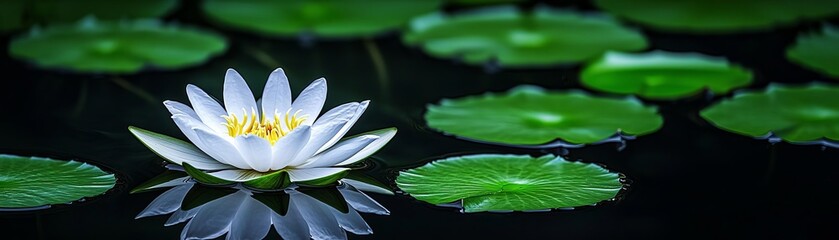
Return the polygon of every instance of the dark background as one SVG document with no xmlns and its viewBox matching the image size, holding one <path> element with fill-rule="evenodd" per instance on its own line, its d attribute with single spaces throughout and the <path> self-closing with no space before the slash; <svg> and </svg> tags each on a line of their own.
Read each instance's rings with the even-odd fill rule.
<svg viewBox="0 0 839 240">
<path fill-rule="evenodd" d="M 383 35 L 373 40 L 382 53 L 387 66 L 390 88 L 381 89 L 364 40 L 318 41 L 306 48 L 295 39 L 269 38 L 207 24 L 194 1 L 186 1 L 166 19 L 217 30 L 231 42 L 227 52 L 202 65 L 175 71 L 151 71 L 119 77 L 154 95 L 158 103 L 149 103 L 111 81 L 116 76 L 79 74 L 40 69 L 4 54 L 0 59 L 3 76 L 0 98 L 3 113 L 0 122 L 0 152 L 4 153 L 89 161 L 118 174 L 120 184 L 106 195 L 78 203 L 31 212 L 0 212 L 0 226 L 6 239 L 176 239 L 184 224 L 164 228 L 165 217 L 133 219 L 160 191 L 128 195 L 129 189 L 163 171 L 158 158 L 130 135 L 126 128 L 131 125 L 182 138 L 161 102 L 167 99 L 186 102 L 185 85 L 194 83 L 220 99 L 224 70 L 235 67 L 259 96 L 268 74 L 277 66 L 286 69 L 295 95 L 311 81 L 322 76 L 330 81 L 326 109 L 345 102 L 372 99 L 372 105 L 349 134 L 393 126 L 400 128 L 396 138 L 378 154 L 369 173 L 392 185 L 398 171 L 444 157 L 472 153 L 515 153 L 541 155 L 545 152 L 500 147 L 463 141 L 436 133 L 426 128 L 422 119 L 425 105 L 447 98 L 504 90 L 520 84 L 532 84 L 551 89 L 580 89 L 577 66 L 521 70 L 504 70 L 489 75 L 482 68 L 427 56 L 419 49 L 403 46 L 397 32 Z M 668 102 L 645 101 L 658 107 L 666 122 L 660 131 L 629 141 L 621 152 L 614 143 L 569 150 L 568 159 L 605 164 L 610 170 L 626 174 L 632 183 L 620 201 L 576 209 L 537 213 L 486 213 L 464 214 L 454 209 L 431 206 L 407 196 L 371 195 L 392 212 L 390 216 L 363 215 L 375 233 L 369 236 L 349 235 L 353 238 L 391 239 L 534 238 L 566 239 L 649 238 L 796 239 L 834 238 L 839 213 L 834 192 L 839 186 L 839 149 L 762 141 L 717 129 L 698 117 L 697 111 L 727 96 L 698 97 Z M 652 49 L 697 52 L 724 57 L 753 71 L 756 80 L 747 89 L 759 90 L 771 83 L 803 84 L 834 81 L 788 62 L 783 53 L 800 32 L 816 31 L 821 25 L 817 22 L 809 22 L 758 32 L 707 36 L 666 33 L 643 29 Z M 585 0 L 554 4 L 592 11 Z M 255 58 L 256 54 L 267 54 L 280 65 L 272 66 Z M 5 33 L 0 41 L 6 47 L 14 33 Z"/>
</svg>

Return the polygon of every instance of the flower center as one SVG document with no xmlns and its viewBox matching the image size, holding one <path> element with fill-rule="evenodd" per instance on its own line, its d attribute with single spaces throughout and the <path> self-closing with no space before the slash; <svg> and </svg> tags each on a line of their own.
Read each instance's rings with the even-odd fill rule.
<svg viewBox="0 0 839 240">
<path fill-rule="evenodd" d="M 286 113 L 282 114 L 275 112 L 272 118 L 266 118 L 264 113 L 260 120 L 255 110 L 249 114 L 243 110 L 243 117 L 239 118 L 236 114 L 230 114 L 224 117 L 227 122 L 223 124 L 228 128 L 228 134 L 232 137 L 251 134 L 267 140 L 273 145 L 277 141 L 302 124 L 307 116 L 305 115 L 300 116 L 301 109 L 292 114 L 290 108 Z"/>
</svg>

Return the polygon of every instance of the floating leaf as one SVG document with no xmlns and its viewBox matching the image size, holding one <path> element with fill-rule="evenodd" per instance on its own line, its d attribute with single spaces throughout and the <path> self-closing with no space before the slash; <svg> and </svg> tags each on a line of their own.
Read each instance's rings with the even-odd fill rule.
<svg viewBox="0 0 839 240">
<path fill-rule="evenodd" d="M 203 9 L 211 19 L 225 25 L 268 35 L 283 36 L 292 36 L 304 34 L 313 34 L 320 37 L 363 37 L 375 35 L 398 27 L 405 23 L 412 17 L 432 11 L 440 5 L 440 0 L 403 0 L 399 1 L 383 0 L 326 0 L 322 1 L 306 0 L 287 0 L 283 1 L 263 0 L 209 0 L 204 2 Z"/>
<path fill-rule="evenodd" d="M 646 41 L 640 33 L 623 27 L 614 21 L 604 17 L 599 17 L 541 7 L 529 13 L 522 12 L 512 7 L 494 7 L 453 15 L 436 13 L 412 20 L 411 29 L 404 34 L 404 42 L 409 45 L 419 45 L 430 55 L 443 58 L 460 58 L 469 64 L 484 64 L 495 61 L 502 66 L 513 67 L 574 63 L 594 58 L 609 50 L 622 51 L 632 51 L 645 49 L 647 45 Z"/>
<path fill-rule="evenodd" d="M 652 99 L 674 99 L 694 95 L 705 89 L 716 94 L 724 94 L 737 87 L 745 86 L 753 80 L 750 72 L 737 66 L 733 66 L 724 59 L 712 57 L 695 53 L 673 53 L 661 51 L 647 53 L 635 54 L 615 53 L 608 53 L 601 58 L 586 66 L 581 75 L 582 84 L 594 89 L 607 92 L 623 94 L 633 94 Z"/>
<path fill-rule="evenodd" d="M 88 18 L 76 24 L 55 25 L 42 29 L 34 29 L 30 32 L 13 40 L 10 45 L 9 52 L 14 57 L 34 62 L 41 67 L 48 68 L 67 69 L 80 72 L 133 73 L 148 67 L 167 69 L 177 69 L 202 63 L 212 56 L 219 54 L 226 49 L 226 41 L 221 36 L 207 32 L 175 25 L 165 25 L 155 20 L 137 20 L 112 22 L 100 21 Z"/>
<path fill-rule="evenodd" d="M 153 18 L 162 16 L 174 9 L 178 2 L 177 0 L 128 0 L 112 1 L 90 0 L 4 0 L 3 6 L 0 10 L 0 31 L 20 28 L 38 23 L 43 24 L 50 23 L 73 22 L 89 16 L 94 16 L 99 19 Z"/>
<path fill-rule="evenodd" d="M 461 200 L 464 212 L 499 211 L 523 211 L 586 206 L 614 198 L 622 188 L 619 175 L 593 164 L 566 161 L 560 157 L 548 155 L 537 158 L 521 155 L 479 154 L 445 159 L 432 162 L 421 167 L 401 172 L 396 180 L 398 187 L 415 198 L 433 204 L 443 204 Z"/>
<path fill-rule="evenodd" d="M 794 62 L 809 68 L 839 79 L 839 28 L 829 26 L 825 26 L 820 34 L 807 34 L 799 36 L 796 43 L 787 50 L 786 54 L 788 59 Z"/>
<path fill-rule="evenodd" d="M 580 92 L 554 92 L 528 86 L 511 89 L 508 93 L 500 94 L 489 93 L 479 96 L 471 96 L 451 100 L 445 99 L 438 105 L 429 105 L 425 117 L 428 125 L 443 132 L 465 138 L 481 141 L 508 144 L 522 145 L 545 144 L 557 139 L 574 144 L 586 144 L 604 141 L 617 134 L 641 135 L 653 132 L 660 128 L 663 120 L 656 112 L 656 108 L 645 106 L 637 100 L 594 97 Z"/>
<path fill-rule="evenodd" d="M 74 161 L 64 161 L 34 157 L 25 157 L 10 155 L 0 155 L 0 197 L 0 208 L 21 208 L 36 207 L 44 205 L 66 203 L 86 197 L 90 197 L 99 195 L 114 187 L 116 179 L 114 175 L 107 173 L 92 165 Z"/>
<path fill-rule="evenodd" d="M 834 0 L 813 0 L 809 1 L 789 0 L 730 0 L 722 2 L 710 2 L 706 0 L 637 0 L 633 1 L 617 0 L 594 0 L 596 5 L 612 14 L 659 29 L 670 31 L 706 33 L 722 33 L 749 30 L 756 30 L 769 28 L 779 25 L 787 25 L 802 19 L 816 19 L 839 13 L 839 4 Z"/>
<path fill-rule="evenodd" d="M 819 143 L 823 140 L 839 141 L 839 87 L 835 87 L 819 85 L 793 87 L 771 86 L 764 92 L 753 92 L 738 94 L 731 99 L 724 100 L 702 111 L 700 115 L 714 125 L 724 130 L 752 137 L 765 137 L 770 136 L 777 137 L 788 142 L 805 144 L 815 142 Z"/>
</svg>

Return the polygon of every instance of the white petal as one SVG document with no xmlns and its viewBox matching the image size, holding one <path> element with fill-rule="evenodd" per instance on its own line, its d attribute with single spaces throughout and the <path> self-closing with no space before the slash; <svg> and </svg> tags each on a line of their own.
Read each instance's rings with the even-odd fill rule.
<svg viewBox="0 0 839 240">
<path fill-rule="evenodd" d="M 374 233 L 370 227 L 358 213 L 358 212 L 351 208 L 348 213 L 343 213 L 336 211 L 332 211 L 333 214 L 341 227 L 346 230 L 355 234 L 360 235 L 366 235 Z"/>
<path fill-rule="evenodd" d="M 306 87 L 294 101 L 291 108 L 291 114 L 301 109 L 301 114 L 305 116 L 304 124 L 311 125 L 319 115 L 325 102 L 327 90 L 326 80 L 323 78 L 319 78 Z"/>
<path fill-rule="evenodd" d="M 312 126 L 312 132 L 308 142 L 303 149 L 301 149 L 289 166 L 298 166 L 303 163 L 316 153 L 322 146 L 338 133 L 345 124 L 352 118 L 352 114 L 343 114 L 345 115 L 340 115 L 330 121 L 322 122 L 318 122 Z M 346 112 L 352 112 L 351 110 Z"/>
<path fill-rule="evenodd" d="M 296 191 L 289 192 L 290 201 L 296 204 L 297 208 L 309 226 L 309 229 L 312 239 L 347 239 L 346 233 L 339 225 L 337 219 L 333 216 L 331 212 L 336 210 L 318 200 Z"/>
<path fill-rule="evenodd" d="M 296 128 L 286 135 L 275 142 L 272 148 L 272 155 L 273 157 L 271 165 L 271 170 L 278 170 L 285 167 L 294 159 L 297 154 L 307 143 L 311 135 L 311 127 L 308 125 L 304 125 Z"/>
<path fill-rule="evenodd" d="M 283 113 L 291 108 L 291 93 L 288 80 L 284 72 L 281 68 L 276 68 L 269 76 L 262 95 L 262 110 L 264 115 L 269 119 L 273 118 L 273 114 L 276 112 Z"/>
<path fill-rule="evenodd" d="M 200 121 L 200 118 L 192 108 L 182 103 L 175 101 L 167 100 L 163 102 L 164 104 L 172 115 L 181 114 L 182 114 L 186 115 L 195 119 L 199 119 Z"/>
<path fill-rule="evenodd" d="M 364 182 L 355 180 L 353 179 L 345 178 L 340 180 L 342 181 L 342 182 L 349 185 L 353 186 L 356 189 L 365 192 L 371 192 L 388 195 L 394 195 L 394 193 L 389 189 L 378 186 Z"/>
<path fill-rule="evenodd" d="M 308 224 L 301 214 L 298 209 L 298 204 L 293 201 L 289 201 L 288 210 L 285 216 L 282 216 L 272 211 L 272 222 L 276 231 L 278 232 L 283 239 L 295 240 L 296 239 L 310 239 L 309 228 Z"/>
<path fill-rule="evenodd" d="M 207 172 L 208 174 L 228 181 L 239 182 L 244 182 L 258 178 L 270 173 L 263 173 L 252 170 L 232 169 L 230 170 L 224 170 L 213 172 Z"/>
<path fill-rule="evenodd" d="M 184 176 L 186 177 L 175 178 L 159 184 L 147 187 L 144 188 L 143 191 L 160 188 L 179 186 L 190 184 L 194 184 L 194 183 L 189 176 Z"/>
<path fill-rule="evenodd" d="M 240 116 L 246 111 L 249 114 L 258 109 L 253 94 L 245 81 L 239 73 L 232 69 L 228 69 L 225 76 L 223 92 L 223 98 L 226 110 L 228 115 L 233 114 Z"/>
<path fill-rule="evenodd" d="M 215 131 L 221 133 L 225 133 L 228 131 L 223 124 L 227 121 L 222 117 L 227 114 L 218 102 L 201 89 L 196 86 L 189 84 L 187 87 L 187 95 L 194 110 L 203 123 Z"/>
<path fill-rule="evenodd" d="M 394 137 L 397 132 L 397 128 L 387 128 L 373 131 L 361 134 L 361 136 L 367 136 L 372 135 L 379 136 L 379 138 L 351 157 L 344 161 L 335 165 L 336 166 L 341 166 L 351 164 L 359 161 L 364 159 L 368 157 L 376 152 L 384 146 Z"/>
<path fill-rule="evenodd" d="M 345 171 L 349 170 L 349 168 L 309 168 L 305 169 L 292 169 L 288 171 L 291 182 L 299 182 L 313 180 L 322 178 L 330 176 L 341 173 Z M 224 171 L 230 171 L 229 169 Z"/>
<path fill-rule="evenodd" d="M 209 132 L 204 129 L 198 128 L 193 129 L 196 133 L 199 140 L 207 149 L 206 149 L 210 155 L 218 156 L 219 160 L 241 169 L 250 169 L 250 167 L 244 160 L 238 150 L 233 144 L 223 137 L 216 135 L 215 133 Z"/>
<path fill-rule="evenodd" d="M 379 138 L 378 136 L 372 135 L 364 135 L 362 136 L 356 137 L 342 141 L 326 151 L 312 157 L 307 162 L 299 167 L 303 168 L 331 167 L 348 159 L 356 154 L 361 150 Z"/>
<path fill-rule="evenodd" d="M 240 208 L 232 222 L 226 239 L 232 240 L 235 239 L 242 239 L 246 240 L 255 239 L 262 239 L 266 237 L 271 227 L 271 216 L 272 210 L 263 204 L 250 197 L 246 197 Z"/>
<path fill-rule="evenodd" d="M 185 142 L 171 137 L 134 127 L 129 127 L 130 132 L 142 142 L 146 146 L 158 155 L 176 164 L 181 164 L 187 162 L 199 169 L 207 170 L 226 169 L 231 167 L 215 160 L 191 144 Z"/>
<path fill-rule="evenodd" d="M 246 135 L 244 136 L 239 136 L 234 139 L 236 147 L 239 151 L 243 158 L 254 170 L 262 172 L 268 171 L 270 167 L 272 158 L 272 149 L 270 142 L 267 140 L 254 135 Z"/>
<path fill-rule="evenodd" d="M 202 151 L 208 155 L 213 159 L 221 163 L 226 164 L 226 163 L 218 154 L 203 143 L 198 136 L 194 129 L 200 128 L 207 132 L 215 132 L 199 120 L 188 116 L 183 114 L 176 114 L 172 116 L 172 118 L 176 125 L 192 143 Z M 227 165 L 230 166 L 224 169 L 234 168 L 235 167 Z M 204 169 L 207 170 L 218 170 L 216 169 Z M 190 164 L 194 166 L 196 164 Z"/>
<path fill-rule="evenodd" d="M 178 224 L 183 222 L 192 218 L 200 211 L 201 207 L 200 206 L 191 209 L 187 211 L 178 210 L 174 212 L 164 224 L 164 226 L 170 226 Z"/>
<path fill-rule="evenodd" d="M 361 212 L 378 214 L 381 215 L 388 215 L 391 213 L 386 208 L 368 196 L 351 185 L 346 185 L 346 182 L 345 185 L 338 187 L 339 191 L 351 207 Z M 346 178 L 341 180 L 346 181 Z"/>
<path fill-rule="evenodd" d="M 201 209 L 184 228 L 181 235 L 181 239 L 212 239 L 220 236 L 227 232 L 233 219 L 240 208 L 244 199 L 250 197 L 242 191 L 237 192 L 209 202 L 205 204 Z"/>
<path fill-rule="evenodd" d="M 166 191 L 153 200 L 150 204 L 135 217 L 137 219 L 150 216 L 154 216 L 168 214 L 174 212 L 180 208 L 184 198 L 194 184 L 188 184 L 175 187 Z"/>
<path fill-rule="evenodd" d="M 317 153 L 324 151 L 339 141 L 352 127 L 363 114 L 369 105 L 370 100 L 366 100 L 361 102 L 355 112 L 351 119 L 345 124 L 337 134 L 320 148 Z"/>
</svg>

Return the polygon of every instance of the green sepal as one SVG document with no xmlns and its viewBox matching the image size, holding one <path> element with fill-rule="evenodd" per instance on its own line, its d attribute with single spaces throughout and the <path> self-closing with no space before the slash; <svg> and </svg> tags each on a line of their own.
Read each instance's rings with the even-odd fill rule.
<svg viewBox="0 0 839 240">
<path fill-rule="evenodd" d="M 225 180 L 211 175 L 200 170 L 196 168 L 185 162 L 184 161 L 183 166 L 187 174 L 200 183 L 210 185 L 225 185 L 232 184 L 235 182 Z"/>
<path fill-rule="evenodd" d="M 207 187 L 199 185 L 196 185 L 191 188 L 182 201 L 181 210 L 186 211 L 203 205 L 209 202 L 226 196 L 234 193 L 238 191 L 238 190 L 231 188 L 227 188 Z"/>
<path fill-rule="evenodd" d="M 284 192 L 272 192 L 268 193 L 255 193 L 252 197 L 258 201 L 264 204 L 275 212 L 281 216 L 285 216 L 288 212 L 290 201 L 290 196 Z"/>
<path fill-rule="evenodd" d="M 259 190 L 273 190 L 282 189 L 288 187 L 291 183 L 289 175 L 286 171 L 281 170 L 263 176 L 252 180 L 247 181 L 243 183 L 247 187 Z"/>
<path fill-rule="evenodd" d="M 157 188 L 158 185 L 180 178 L 188 176 L 185 172 L 175 171 L 166 171 L 139 185 L 131 190 L 130 193 L 131 194 L 148 191 Z"/>
<path fill-rule="evenodd" d="M 347 202 L 337 188 L 332 188 L 302 188 L 296 189 L 300 192 L 314 198 L 323 203 L 337 210 L 342 213 L 349 213 L 349 206 Z"/>
<path fill-rule="evenodd" d="M 336 186 L 339 180 L 345 176 L 347 175 L 347 171 L 346 171 L 328 176 L 321 178 L 306 181 L 296 182 L 295 183 L 300 186 L 313 187 L 315 187 Z"/>
</svg>

